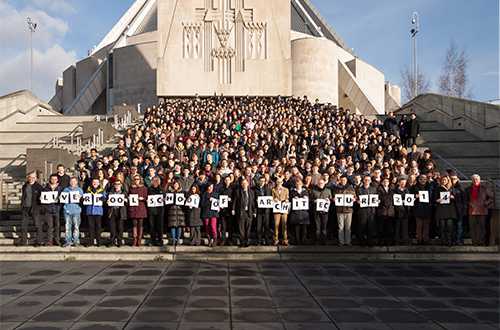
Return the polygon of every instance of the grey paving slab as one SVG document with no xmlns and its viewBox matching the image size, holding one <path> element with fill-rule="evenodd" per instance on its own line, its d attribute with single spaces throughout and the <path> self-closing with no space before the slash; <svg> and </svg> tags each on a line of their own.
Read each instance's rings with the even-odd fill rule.
<svg viewBox="0 0 500 330">
<path fill-rule="evenodd" d="M 359 263 L 203 262 L 123 262 L 66 262 L 4 263 L 0 274 L 8 274 L 0 282 L 0 321 L 4 330 L 20 326 L 38 329 L 272 329 L 491 329 L 498 328 L 500 297 L 498 287 L 497 263 Z"/>
</svg>

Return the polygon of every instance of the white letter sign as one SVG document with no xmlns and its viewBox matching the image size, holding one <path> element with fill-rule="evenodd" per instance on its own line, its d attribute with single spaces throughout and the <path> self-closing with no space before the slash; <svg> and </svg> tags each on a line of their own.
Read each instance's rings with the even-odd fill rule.
<svg viewBox="0 0 500 330">
<path fill-rule="evenodd" d="M 419 196 L 418 198 L 420 203 L 429 203 L 430 199 L 429 196 L 429 192 L 427 191 L 419 191 Z"/>
<path fill-rule="evenodd" d="M 131 194 L 130 196 L 129 194 L 129 206 L 139 206 L 139 195 L 135 194 Z"/>
<path fill-rule="evenodd" d="M 258 208 L 263 209 L 272 209 L 273 207 L 273 201 L 272 196 L 259 196 L 257 199 Z"/>
<path fill-rule="evenodd" d="M 394 206 L 403 206 L 403 200 L 402 195 L 398 194 L 394 194 L 393 197 L 393 202 Z"/>
<path fill-rule="evenodd" d="M 330 201 L 327 199 L 318 199 L 314 202 L 316 202 L 316 211 L 321 212 L 328 212 L 329 210 L 330 205 Z"/>
</svg>

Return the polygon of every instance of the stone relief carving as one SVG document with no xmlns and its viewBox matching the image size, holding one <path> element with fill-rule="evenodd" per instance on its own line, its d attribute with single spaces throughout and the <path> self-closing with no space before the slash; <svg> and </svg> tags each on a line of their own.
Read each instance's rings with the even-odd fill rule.
<svg viewBox="0 0 500 330">
<path fill-rule="evenodd" d="M 218 71 L 220 84 L 232 84 L 233 72 L 246 72 L 245 60 L 267 60 L 267 23 L 259 22 L 254 22 L 253 9 L 247 9 L 244 5 L 244 0 L 205 0 L 205 6 L 196 10 L 196 23 L 183 23 L 184 31 L 183 59 L 203 59 L 205 72 Z"/>
</svg>

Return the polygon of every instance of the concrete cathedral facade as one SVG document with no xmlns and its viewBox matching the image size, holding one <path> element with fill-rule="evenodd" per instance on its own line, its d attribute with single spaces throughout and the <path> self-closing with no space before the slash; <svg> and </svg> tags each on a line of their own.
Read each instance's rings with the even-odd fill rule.
<svg viewBox="0 0 500 330">
<path fill-rule="evenodd" d="M 400 107 L 400 88 L 387 83 L 382 72 L 354 55 L 352 51 L 327 23 L 308 0 L 137 0 L 99 44 L 90 52 L 88 57 L 67 68 L 57 82 L 55 95 L 49 102 L 54 109 L 68 115 L 101 114 L 109 113 L 114 105 L 141 103 L 145 106 L 155 104 L 160 97 L 182 97 L 222 95 L 227 96 L 304 96 L 355 110 L 366 115 L 382 114 Z"/>
</svg>

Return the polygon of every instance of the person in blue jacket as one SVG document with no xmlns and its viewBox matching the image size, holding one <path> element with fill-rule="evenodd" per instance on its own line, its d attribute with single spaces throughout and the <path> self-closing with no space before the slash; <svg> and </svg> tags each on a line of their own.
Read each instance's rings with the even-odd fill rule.
<svg viewBox="0 0 500 330">
<path fill-rule="evenodd" d="M 80 205 L 79 198 L 77 203 L 71 200 L 70 196 L 68 203 L 63 205 L 63 209 L 65 221 L 65 242 L 64 247 L 68 247 L 72 245 L 76 246 L 80 246 L 80 235 L 81 213 L 82 210 Z M 80 197 L 83 196 L 83 191 L 78 185 L 78 179 L 75 177 L 71 177 L 69 181 L 69 187 L 64 188 L 63 192 L 70 194 L 75 194 L 77 193 Z"/>
<path fill-rule="evenodd" d="M 102 204 L 98 205 L 93 201 L 92 205 L 87 205 L 85 211 L 87 216 L 88 222 L 88 229 L 90 241 L 89 245 L 93 245 L 100 246 L 100 240 L 102 224 L 102 217 L 104 212 Z M 101 186 L 99 178 L 93 178 L 91 184 L 87 189 L 87 193 L 91 194 L 94 200 L 94 195 L 101 195 L 101 200 L 105 200 L 106 198 L 104 189 Z"/>
</svg>

